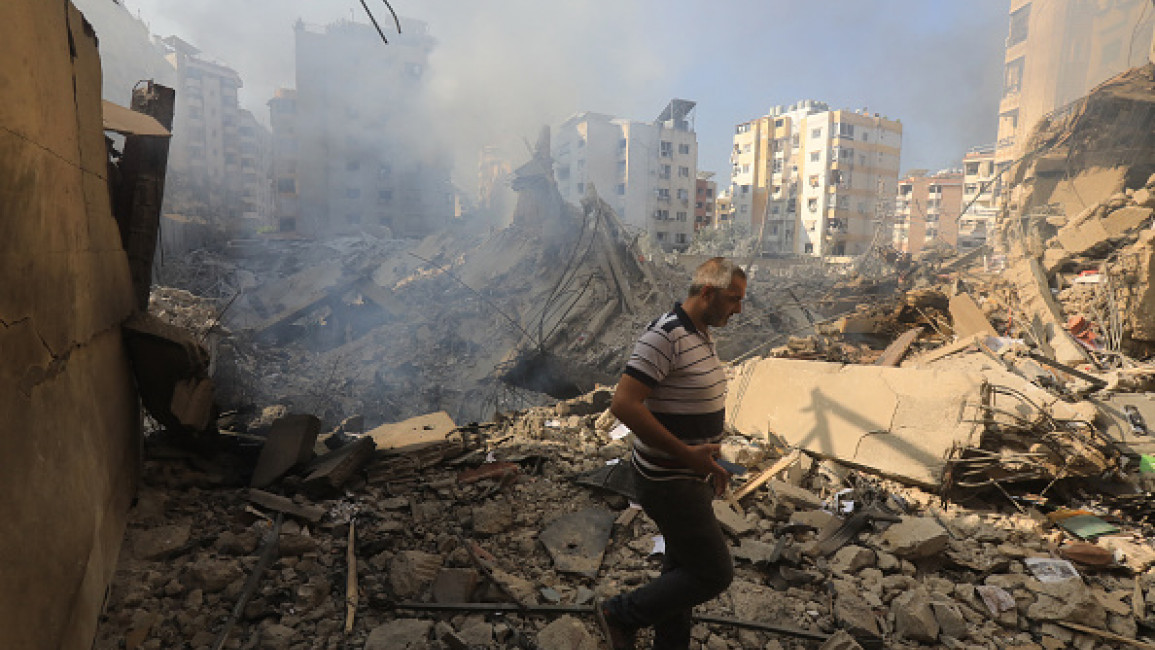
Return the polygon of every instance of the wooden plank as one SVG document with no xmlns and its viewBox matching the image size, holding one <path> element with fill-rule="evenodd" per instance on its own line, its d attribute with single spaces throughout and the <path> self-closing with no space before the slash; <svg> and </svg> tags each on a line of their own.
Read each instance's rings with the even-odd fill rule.
<svg viewBox="0 0 1155 650">
<path fill-rule="evenodd" d="M 357 562 L 355 550 L 355 519 L 350 519 L 349 526 L 347 548 L 346 618 L 344 631 L 347 635 L 352 631 L 353 627 L 356 609 L 359 601 L 357 574 Z"/>
<path fill-rule="evenodd" d="M 922 331 L 921 327 L 915 327 L 908 330 L 902 334 L 890 344 L 876 361 L 874 365 L 888 367 L 897 367 L 906 354 L 913 343 L 918 338 Z"/>
<path fill-rule="evenodd" d="M 802 452 L 798 449 L 793 449 L 791 452 L 781 458 L 770 467 L 734 493 L 734 500 L 739 501 L 743 498 L 751 493 L 773 478 L 777 474 L 786 469 L 798 461 Z"/>
<path fill-rule="evenodd" d="M 1152 644 L 1119 635 L 1111 632 L 1079 624 L 1066 621 L 1055 621 L 1057 624 L 1079 632 L 1092 635 L 1126 644 L 1133 647 L 1144 648 L 1151 650 L 1155 650 L 1155 644 Z"/>
</svg>

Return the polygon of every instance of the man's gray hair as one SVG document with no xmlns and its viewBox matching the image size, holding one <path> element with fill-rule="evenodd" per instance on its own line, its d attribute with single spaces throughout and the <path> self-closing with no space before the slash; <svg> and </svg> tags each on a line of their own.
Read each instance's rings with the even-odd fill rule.
<svg viewBox="0 0 1155 650">
<path fill-rule="evenodd" d="M 697 295 L 704 287 L 709 286 L 724 290 L 731 285 L 735 277 L 746 279 L 746 273 L 734 262 L 723 257 L 714 257 L 701 264 L 695 271 L 693 276 L 689 294 L 691 296 Z"/>
</svg>

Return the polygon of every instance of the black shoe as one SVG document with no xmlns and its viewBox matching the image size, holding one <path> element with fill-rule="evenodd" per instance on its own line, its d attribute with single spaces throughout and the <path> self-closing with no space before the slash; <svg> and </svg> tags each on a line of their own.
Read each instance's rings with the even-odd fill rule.
<svg viewBox="0 0 1155 650">
<path fill-rule="evenodd" d="M 593 605 L 595 617 L 604 639 L 612 650 L 633 650 L 636 631 L 620 624 L 607 608 L 604 601 L 599 598 L 594 601 Z"/>
</svg>

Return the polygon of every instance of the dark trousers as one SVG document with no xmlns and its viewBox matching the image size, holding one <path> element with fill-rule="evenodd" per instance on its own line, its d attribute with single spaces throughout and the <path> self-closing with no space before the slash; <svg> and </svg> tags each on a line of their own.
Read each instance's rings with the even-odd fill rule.
<svg viewBox="0 0 1155 650">
<path fill-rule="evenodd" d="M 631 592 L 619 595 L 606 603 L 610 614 L 627 626 L 639 627 L 654 626 L 654 650 L 684 650 L 690 646 L 693 606 L 707 601 L 723 592 L 733 580 L 733 567 L 726 541 L 712 510 L 713 487 L 698 480 L 681 479 L 666 481 L 650 481 L 638 475 L 637 486 L 639 501 L 647 515 L 655 522 L 665 539 L 666 549 L 661 575 L 653 581 Z"/>
</svg>

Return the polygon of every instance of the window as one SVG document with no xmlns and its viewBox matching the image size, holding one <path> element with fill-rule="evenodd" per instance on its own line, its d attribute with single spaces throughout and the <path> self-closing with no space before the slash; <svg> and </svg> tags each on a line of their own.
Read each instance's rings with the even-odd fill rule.
<svg viewBox="0 0 1155 650">
<path fill-rule="evenodd" d="M 779 215 L 781 211 L 780 206 L 778 205 L 773 205 L 771 209 L 771 214 L 774 215 Z"/>
<path fill-rule="evenodd" d="M 746 144 L 742 146 L 742 153 L 747 153 L 751 152 L 752 148 L 752 144 L 750 143 L 746 143 Z"/>
<path fill-rule="evenodd" d="M 1006 44 L 1007 49 L 1026 40 L 1028 36 L 1030 15 L 1030 4 L 1028 3 L 1011 14 L 1009 34 Z"/>
<path fill-rule="evenodd" d="M 1003 97 L 1007 97 L 1019 94 L 1021 88 L 1024 64 L 1024 57 L 1019 57 L 1005 65 L 1004 80 Z"/>
<path fill-rule="evenodd" d="M 625 175 L 627 168 L 627 164 L 625 160 L 620 160 L 617 164 L 617 171 L 619 175 Z"/>
<path fill-rule="evenodd" d="M 818 210 L 818 198 L 809 198 L 807 205 L 809 211 L 814 212 Z"/>
<path fill-rule="evenodd" d="M 714 192 L 713 188 L 706 187 L 706 197 L 708 198 L 712 198 L 714 194 Z"/>
<path fill-rule="evenodd" d="M 690 154 L 690 144 L 679 144 L 678 149 L 678 154 Z"/>
<path fill-rule="evenodd" d="M 277 191 L 283 193 L 295 193 L 295 179 L 291 178 L 282 178 L 277 180 Z"/>
<path fill-rule="evenodd" d="M 776 237 L 778 236 L 779 228 L 779 224 L 776 222 L 769 224 L 770 228 L 770 235 Z"/>
<path fill-rule="evenodd" d="M 749 173 L 750 171 L 750 164 L 746 164 L 742 165 L 742 173 Z"/>
<path fill-rule="evenodd" d="M 386 179 L 390 177 L 392 172 L 391 164 L 387 163 L 381 163 L 379 167 L 378 174 L 379 179 Z"/>
<path fill-rule="evenodd" d="M 687 217 L 688 215 L 687 211 L 677 211 L 676 214 L 676 220 L 682 222 L 687 221 Z"/>
<path fill-rule="evenodd" d="M 822 131 L 821 128 L 815 128 L 811 130 L 810 136 L 812 139 L 816 139 L 821 138 Z"/>
<path fill-rule="evenodd" d="M 658 231 L 654 234 L 656 234 L 656 239 L 660 242 L 666 241 L 668 233 L 663 231 Z"/>
<path fill-rule="evenodd" d="M 687 235 L 684 233 L 676 233 L 676 243 L 682 244 L 687 243 Z"/>
<path fill-rule="evenodd" d="M 737 125 L 736 130 L 736 134 L 741 134 L 749 132 L 751 128 L 751 123 L 747 123 L 743 124 Z"/>
<path fill-rule="evenodd" d="M 393 196 L 393 190 L 378 190 L 378 203 L 391 203 Z"/>
<path fill-rule="evenodd" d="M 688 178 L 690 175 L 690 171 L 689 167 L 685 166 L 680 166 L 678 175 L 682 178 Z"/>
<path fill-rule="evenodd" d="M 968 175 L 977 175 L 979 172 L 979 162 L 971 162 L 965 164 L 965 173 Z"/>
<path fill-rule="evenodd" d="M 628 141 L 625 137 L 618 140 L 618 147 L 619 151 L 625 151 L 628 145 Z"/>
<path fill-rule="evenodd" d="M 624 196 L 626 193 L 626 185 L 623 183 L 619 183 L 616 188 L 616 191 L 619 196 Z"/>
<path fill-rule="evenodd" d="M 672 157 L 673 153 L 673 146 L 672 142 L 668 141 L 660 141 L 660 157 Z"/>
<path fill-rule="evenodd" d="M 672 169 L 670 165 L 661 165 L 659 169 L 659 178 L 664 180 L 671 178 L 671 171 Z"/>
<path fill-rule="evenodd" d="M 748 194 L 751 186 L 747 184 L 748 185 L 742 185 L 741 188 L 741 193 L 744 195 Z"/>
<path fill-rule="evenodd" d="M 775 127 L 782 127 L 784 123 L 784 122 L 783 118 L 777 118 L 774 123 Z"/>
<path fill-rule="evenodd" d="M 799 148 L 800 142 L 800 135 L 796 133 L 792 135 L 791 144 L 792 148 L 795 149 Z"/>
<path fill-rule="evenodd" d="M 689 195 L 688 190 L 684 189 L 677 189 L 677 197 L 679 200 L 688 201 Z"/>
<path fill-rule="evenodd" d="M 778 173 L 782 172 L 783 166 L 783 161 L 780 159 L 774 159 L 772 162 L 772 173 Z"/>
<path fill-rule="evenodd" d="M 585 187 L 585 183 L 577 183 L 576 188 L 577 193 L 580 194 L 584 194 Z"/>
<path fill-rule="evenodd" d="M 660 221 L 669 220 L 669 209 L 656 209 L 654 213 L 654 218 Z"/>
<path fill-rule="evenodd" d="M 657 191 L 657 197 L 659 200 L 668 201 L 670 200 L 670 190 L 667 188 L 658 188 Z"/>
<path fill-rule="evenodd" d="M 360 189 L 356 188 L 347 188 L 345 191 L 346 198 L 351 199 L 356 199 L 360 197 L 361 193 Z"/>
<path fill-rule="evenodd" d="M 808 182 L 810 187 L 815 188 L 820 187 L 820 177 L 817 173 L 809 176 Z"/>
<path fill-rule="evenodd" d="M 849 148 L 843 148 L 839 150 L 839 159 L 844 160 L 853 161 L 854 155 L 854 150 Z"/>
<path fill-rule="evenodd" d="M 854 125 L 847 123 L 839 123 L 839 137 L 847 139 L 854 139 Z"/>
<path fill-rule="evenodd" d="M 814 151 L 810 153 L 809 158 L 810 162 L 818 162 L 820 159 L 820 151 Z"/>
</svg>

